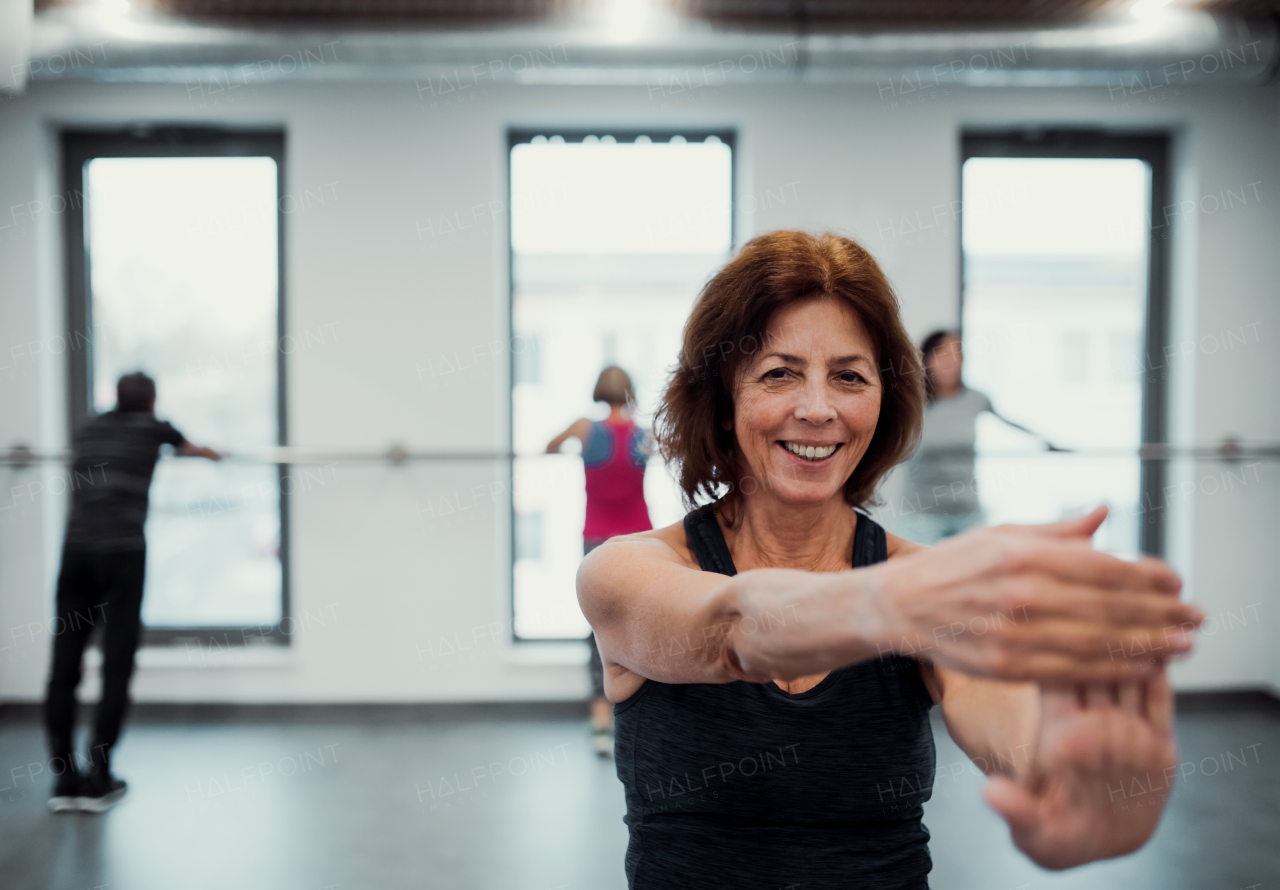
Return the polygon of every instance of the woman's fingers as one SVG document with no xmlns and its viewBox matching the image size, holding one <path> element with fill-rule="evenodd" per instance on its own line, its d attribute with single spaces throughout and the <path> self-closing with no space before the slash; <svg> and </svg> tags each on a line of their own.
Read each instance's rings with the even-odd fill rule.
<svg viewBox="0 0 1280 890">
<path fill-rule="evenodd" d="M 1077 684 L 1046 684 L 1041 687 L 1040 701 L 1041 717 L 1041 726 L 1049 722 L 1059 721 L 1070 716 L 1082 707 L 1081 694 L 1082 687 Z"/>
<path fill-rule="evenodd" d="M 1185 653 L 1191 644 L 1180 635 L 1171 637 L 1144 630 L 1126 633 L 1084 620 L 1043 619 L 1029 621 L 1011 631 L 999 635 L 959 634 L 952 638 L 945 632 L 938 641 L 934 656 L 946 664 L 966 672 L 1011 681 L 1041 681 L 1114 682 L 1142 680 L 1159 670 L 1166 659 Z"/>
<path fill-rule="evenodd" d="M 1180 654 L 1189 651 L 1193 633 L 1203 619 L 1201 611 L 1169 597 L 1147 594 L 1099 593 L 1090 589 L 1071 586 L 1053 588 L 1049 589 L 1012 608 L 1013 621 L 1002 613 L 991 618 L 973 618 L 966 627 L 972 634 L 994 630 L 1007 637 L 1050 636 L 1050 630 L 1063 634 L 1083 648 L 1102 655 L 1133 657 L 1147 653 Z"/>
<path fill-rule="evenodd" d="M 1076 582 L 1063 582 L 1052 578 L 1022 584 L 1022 595 L 1010 598 L 1019 601 L 1011 610 L 1015 618 L 1025 622 L 1042 619 L 1084 620 L 1107 628 L 1111 634 L 1143 632 L 1160 635 L 1144 645 L 1168 646 L 1180 635 L 1188 634 L 1199 626 L 1203 618 L 1201 610 L 1170 595 L 1141 590 L 1118 591 L 1103 589 Z"/>
<path fill-rule="evenodd" d="M 890 565 L 883 586 L 891 625 L 901 622 L 891 635 L 934 649 L 941 662 L 966 672 L 1007 680 L 1115 682 L 1145 679 L 1168 657 L 1188 653 L 1204 613 L 1178 599 L 1182 579 L 1162 561 L 1148 558 L 1130 562 L 1090 549 L 1086 535 L 1107 513 L 1101 507 L 1086 517 L 1042 527 L 1033 535 L 1024 528 L 992 529 L 967 535 Z M 1107 693 L 1109 703 L 1119 703 L 1119 689 Z"/>
<path fill-rule="evenodd" d="M 1100 708 L 1112 705 L 1115 700 L 1112 694 L 1113 684 L 1104 684 L 1093 683 L 1085 685 L 1085 701 L 1086 707 L 1095 708 Z"/>
<path fill-rule="evenodd" d="M 1108 516 L 1109 509 L 1105 504 L 1101 504 L 1086 515 L 1056 522 L 1016 527 L 1025 532 L 1046 537 L 1063 538 L 1091 538 Z"/>
<path fill-rule="evenodd" d="M 1007 543 L 1005 552 L 998 555 L 994 571 L 1013 577 L 1026 576 L 1045 576 L 1102 589 L 1144 591 L 1170 595 L 1179 593 L 1183 584 L 1177 573 L 1163 561 L 1147 557 L 1126 561 L 1088 547 L 1085 542 L 1027 538 L 1020 540 L 1014 538 Z"/>
<path fill-rule="evenodd" d="M 1030 626 L 1015 639 L 1008 641 L 1003 647 L 1003 658 L 1014 663 L 1040 655 L 1059 656 L 1082 667 L 1093 664 L 1116 668 L 1082 679 L 1094 679 L 1104 675 L 1109 681 L 1141 675 L 1136 665 L 1158 663 L 1164 655 L 1176 654 L 1179 650 L 1168 648 L 1156 653 L 1125 650 L 1106 633 L 1100 633 L 1096 626 L 1085 622 L 1044 622 L 1037 626 Z"/>
<path fill-rule="evenodd" d="M 1052 698 L 1044 698 L 1043 704 L 1080 707 L 1104 705 L 1129 709 L 1146 717 L 1152 724 L 1165 731 L 1171 731 L 1174 711 L 1172 690 L 1168 683 L 1166 670 L 1157 663 L 1142 662 L 1095 663 L 1082 661 L 1057 653 L 1040 652 L 1032 654 L 1018 662 L 1016 669 L 1005 671 L 992 670 L 986 665 L 939 658 L 940 663 L 976 676 L 986 676 L 1002 680 L 1039 682 L 1046 693 L 1053 693 Z M 1105 696 L 1090 696 L 1089 686 L 1107 690 Z M 1117 699 L 1110 698 L 1112 685 L 1116 691 Z"/>
<path fill-rule="evenodd" d="M 984 530 L 956 537 L 909 557 L 913 574 L 924 574 L 926 583 L 943 584 L 970 581 L 1003 584 L 1017 588 L 1018 584 L 1037 583 L 1050 579 L 1107 590 L 1145 591 L 1169 595 L 1179 593 L 1183 584 L 1177 573 L 1163 561 L 1145 556 L 1129 562 L 1092 549 L 1085 539 L 1067 539 L 1023 534 L 1020 527 L 1011 526 Z"/>
<path fill-rule="evenodd" d="M 1150 661 L 1081 659 L 1061 653 L 1042 651 L 1033 651 L 1020 656 L 1003 656 L 982 652 L 949 654 L 942 652 L 934 657 L 941 664 L 971 675 L 1012 682 L 1037 682 L 1051 684 L 1105 683 L 1143 681 L 1158 670 L 1158 666 Z"/>
<path fill-rule="evenodd" d="M 1144 713 L 1144 684 L 1132 682 L 1118 684 L 1118 705 L 1123 709 L 1140 715 Z"/>
<path fill-rule="evenodd" d="M 983 675 L 1012 679 L 1048 679 L 1032 673 L 1034 665 L 1053 663 L 1062 667 L 1052 675 L 1056 678 L 1117 681 L 1145 676 L 1166 659 L 1190 651 L 1192 624 L 1179 625 L 1157 608 L 1146 624 L 1113 624 L 1100 616 L 1101 609 L 1076 609 L 1077 614 L 1062 616 L 1057 613 L 1066 609 L 1027 609 L 1025 614 L 1016 610 L 1017 621 L 993 620 L 980 616 L 966 622 L 958 621 L 943 625 L 927 638 L 936 644 L 938 655 L 958 665 L 968 659 L 976 660 Z"/>
<path fill-rule="evenodd" d="M 1028 791 L 1006 776 L 997 775 L 988 782 L 983 791 L 983 796 L 989 806 L 1005 819 L 1014 831 L 1023 831 L 1031 829 L 1037 820 L 1037 807 L 1035 799 Z"/>
<path fill-rule="evenodd" d="M 1146 715 L 1151 724 L 1166 734 L 1173 733 L 1174 708 L 1173 694 L 1166 671 L 1162 669 L 1156 673 L 1144 684 Z"/>
</svg>

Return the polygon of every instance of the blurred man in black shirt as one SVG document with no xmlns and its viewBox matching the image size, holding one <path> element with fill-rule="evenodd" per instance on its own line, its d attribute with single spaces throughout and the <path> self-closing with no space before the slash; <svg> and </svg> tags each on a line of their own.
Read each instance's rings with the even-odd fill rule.
<svg viewBox="0 0 1280 890">
<path fill-rule="evenodd" d="M 123 796 L 127 786 L 110 772 L 110 753 L 119 735 L 128 700 L 128 690 L 139 636 L 145 565 L 144 527 L 148 506 L 148 491 L 162 444 L 174 445 L 178 454 L 220 460 L 218 452 L 190 444 L 171 424 L 154 418 L 155 384 L 146 374 L 136 373 L 119 378 L 115 410 L 90 419 L 74 437 L 73 477 L 97 480 L 74 488 L 57 587 L 53 661 L 45 705 L 45 723 L 52 755 L 51 771 L 60 774 L 49 807 L 55 811 L 103 812 Z M 82 656 L 92 630 L 102 625 L 102 690 L 89 752 L 89 773 L 81 774 L 72 754 L 76 706 L 75 692 L 81 678 Z"/>
</svg>

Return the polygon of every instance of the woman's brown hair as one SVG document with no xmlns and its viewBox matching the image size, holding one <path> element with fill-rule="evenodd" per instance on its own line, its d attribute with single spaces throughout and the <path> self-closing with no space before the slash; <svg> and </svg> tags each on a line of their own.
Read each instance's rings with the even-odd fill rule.
<svg viewBox="0 0 1280 890">
<path fill-rule="evenodd" d="M 663 458 L 677 466 L 686 507 L 695 507 L 702 498 L 735 500 L 742 487 L 742 469 L 735 458 L 735 433 L 724 425 L 734 417 L 733 392 L 741 370 L 765 345 L 768 323 L 778 309 L 791 302 L 820 296 L 840 300 L 854 311 L 874 345 L 882 392 L 879 420 L 869 447 L 843 488 L 846 501 L 855 508 L 874 503 L 876 487 L 885 474 L 912 453 L 921 433 L 924 398 L 920 354 L 901 323 L 898 299 L 877 263 L 868 252 L 852 240 L 829 233 L 816 236 L 801 231 L 779 230 L 754 238 L 702 289 L 684 329 L 682 350 L 655 417 L 655 433 Z"/>
</svg>

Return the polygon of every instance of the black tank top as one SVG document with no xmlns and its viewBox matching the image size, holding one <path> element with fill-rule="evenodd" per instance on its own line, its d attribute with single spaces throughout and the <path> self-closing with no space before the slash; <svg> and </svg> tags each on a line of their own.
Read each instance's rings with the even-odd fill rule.
<svg viewBox="0 0 1280 890">
<path fill-rule="evenodd" d="M 811 690 L 791 696 L 774 683 L 666 684 L 647 679 L 633 696 L 615 706 L 616 768 L 625 789 L 630 840 L 624 865 L 631 890 L 722 887 L 743 890 L 846 888 L 900 890 L 927 888 L 931 861 L 927 850 L 928 832 L 921 823 L 923 804 L 931 796 L 936 758 L 929 718 L 931 699 L 913 660 L 894 655 L 834 670 Z M 686 515 L 684 524 L 689 543 L 703 570 L 734 576 L 736 570 L 711 506 Z M 888 559 L 884 529 L 858 513 L 851 564 L 858 568 Z M 664 647 L 677 652 L 691 641 L 672 641 Z"/>
</svg>

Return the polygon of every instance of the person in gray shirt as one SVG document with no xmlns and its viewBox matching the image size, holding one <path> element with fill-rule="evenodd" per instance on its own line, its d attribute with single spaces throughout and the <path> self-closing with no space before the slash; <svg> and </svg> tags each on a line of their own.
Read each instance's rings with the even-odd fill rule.
<svg viewBox="0 0 1280 890">
<path fill-rule="evenodd" d="M 1009 426 L 1039 438 L 1034 432 L 1000 415 L 986 394 L 963 385 L 961 340 L 958 331 L 940 330 L 929 335 L 922 344 L 927 396 L 922 437 L 918 449 L 906 466 L 908 490 L 902 502 L 898 525 L 906 538 L 928 545 L 981 525 L 985 519 L 978 493 L 974 470 L 977 417 L 987 411 Z M 1045 440 L 1046 447 L 1053 451 L 1064 451 Z"/>
</svg>

